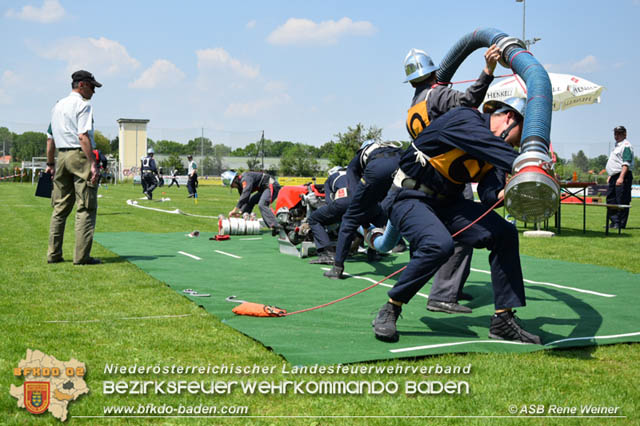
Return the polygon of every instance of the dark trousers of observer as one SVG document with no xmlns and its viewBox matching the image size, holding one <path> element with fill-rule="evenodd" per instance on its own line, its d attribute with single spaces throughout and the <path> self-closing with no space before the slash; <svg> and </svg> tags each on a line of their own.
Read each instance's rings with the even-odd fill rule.
<svg viewBox="0 0 640 426">
<path fill-rule="evenodd" d="M 609 180 L 606 200 L 608 204 L 618 204 L 629 205 L 631 201 L 632 178 L 633 180 L 632 172 L 628 170 L 624 178 L 622 185 L 616 185 L 616 181 L 618 180 L 620 174 L 612 175 Z M 610 209 L 609 213 L 609 217 L 612 225 L 625 229 L 627 222 L 629 213 L 629 209 Z"/>
</svg>

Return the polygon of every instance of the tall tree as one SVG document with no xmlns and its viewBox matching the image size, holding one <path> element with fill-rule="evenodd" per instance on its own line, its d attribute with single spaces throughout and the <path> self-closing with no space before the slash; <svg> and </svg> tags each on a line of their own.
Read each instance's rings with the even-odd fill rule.
<svg viewBox="0 0 640 426">
<path fill-rule="evenodd" d="M 313 157 L 311 147 L 303 144 L 297 144 L 285 151 L 280 160 L 279 173 L 280 175 L 289 176 L 316 176 L 320 171 L 320 167 L 318 161 Z"/>
<path fill-rule="evenodd" d="M 332 166 L 346 166 L 351 160 L 364 141 L 370 140 L 379 141 L 381 140 L 382 129 L 372 126 L 366 129 L 360 122 L 354 127 L 348 127 L 347 132 L 335 135 L 338 140 L 333 146 L 332 150 L 328 157 Z"/>
<path fill-rule="evenodd" d="M 109 139 L 103 135 L 100 131 L 95 131 L 94 134 L 94 139 L 96 146 L 97 149 L 101 152 L 106 155 L 111 153 L 111 147 Z"/>
<path fill-rule="evenodd" d="M 586 172 L 588 170 L 589 166 L 589 160 L 588 158 L 582 150 L 581 150 L 576 154 L 572 154 L 572 161 L 577 169 L 582 172 Z"/>
<path fill-rule="evenodd" d="M 171 173 L 175 169 L 182 173 L 184 166 L 180 158 L 177 154 L 170 154 L 168 158 L 159 162 L 159 166 L 163 168 L 167 173 Z"/>
<path fill-rule="evenodd" d="M 31 161 L 32 157 L 44 157 L 46 154 L 46 144 L 47 136 L 45 133 L 37 132 L 24 132 L 24 133 L 16 136 L 14 140 L 14 146 L 12 150 L 14 158 L 14 161 Z"/>
</svg>

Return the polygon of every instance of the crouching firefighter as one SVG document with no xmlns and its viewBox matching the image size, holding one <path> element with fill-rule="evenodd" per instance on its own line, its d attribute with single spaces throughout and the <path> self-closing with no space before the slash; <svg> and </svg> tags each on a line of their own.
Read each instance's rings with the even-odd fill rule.
<svg viewBox="0 0 640 426">
<path fill-rule="evenodd" d="M 274 235 L 279 231 L 280 227 L 274 213 L 271 208 L 271 205 L 276 199 L 280 190 L 280 186 L 276 180 L 267 173 L 259 172 L 246 172 L 242 174 L 238 174 L 234 171 L 228 171 L 223 173 L 222 178 L 223 184 L 227 185 L 238 190 L 240 197 L 235 208 L 229 212 L 229 217 L 240 216 L 244 213 L 251 213 L 257 203 L 262 217 L 265 223 L 272 231 Z"/>
<path fill-rule="evenodd" d="M 525 103 L 523 99 L 510 98 L 504 102 L 493 101 L 485 105 L 484 114 L 467 107 L 455 108 L 444 114 L 423 131 L 401 157 L 400 166 L 388 195 L 382 204 L 391 222 L 410 243 L 412 250 L 411 259 L 398 281 L 388 293 L 390 299 L 380 310 L 373 323 L 376 338 L 386 341 L 398 341 L 396 322 L 404 303 L 408 303 L 454 252 L 454 240 L 451 235 L 472 223 L 503 196 L 506 178 L 517 155 L 512 147 L 519 146 L 522 131 Z M 492 210 L 486 216 L 455 237 L 456 241 L 468 246 L 488 249 L 494 298 L 495 312 L 491 319 L 489 338 L 541 344 L 540 337 L 524 330 L 517 322 L 512 308 L 525 306 L 526 302 L 519 252 L 518 234 L 516 228 Z M 482 204 L 465 199 L 462 194 L 467 182 L 478 182 L 478 192 Z"/>
<path fill-rule="evenodd" d="M 401 152 L 400 144 L 392 142 L 375 142 L 370 140 L 364 142 L 347 168 L 348 187 L 354 189 L 349 206 L 342 219 L 338 237 L 334 265 L 332 269 L 323 274 L 327 277 L 333 279 L 343 278 L 344 264 L 359 226 L 368 226 L 370 223 L 377 227 L 383 227 L 387 220 L 386 214 L 378 204 L 386 195 L 392 183 L 394 172 L 397 168 Z"/>
<path fill-rule="evenodd" d="M 350 199 L 350 194 L 348 186 L 346 168 L 337 166 L 328 171 L 328 178 L 324 185 L 326 204 L 313 212 L 310 216 L 308 220 L 312 233 L 314 242 L 318 253 L 318 258 L 311 261 L 312 264 L 326 264 L 333 265 L 335 254 L 335 245 L 333 245 L 326 227 L 340 222 L 349 205 Z"/>
<path fill-rule="evenodd" d="M 156 163 L 153 157 L 154 155 L 154 151 L 152 147 L 147 150 L 147 156 L 142 159 L 141 169 L 143 185 L 143 192 L 147 197 L 150 201 L 152 198 L 152 194 L 158 184 L 158 181 L 156 177 L 158 174 Z"/>
</svg>

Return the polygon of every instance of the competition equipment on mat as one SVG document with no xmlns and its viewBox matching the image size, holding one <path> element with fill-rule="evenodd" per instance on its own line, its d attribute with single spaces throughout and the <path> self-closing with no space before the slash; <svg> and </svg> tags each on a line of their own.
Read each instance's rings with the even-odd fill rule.
<svg viewBox="0 0 640 426">
<path fill-rule="evenodd" d="M 241 218 L 226 218 L 222 215 L 219 216 L 218 226 L 219 230 L 219 235 L 255 235 L 260 233 L 260 223 L 256 217 L 246 214 Z"/>
</svg>

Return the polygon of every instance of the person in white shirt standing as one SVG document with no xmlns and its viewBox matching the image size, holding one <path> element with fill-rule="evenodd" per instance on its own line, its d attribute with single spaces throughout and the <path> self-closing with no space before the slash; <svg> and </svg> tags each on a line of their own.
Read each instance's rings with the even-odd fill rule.
<svg viewBox="0 0 640 426">
<path fill-rule="evenodd" d="M 187 157 L 188 159 L 188 177 L 187 188 L 189 193 L 188 198 L 194 197 L 197 198 L 198 175 L 197 174 L 197 165 L 195 161 L 194 162 L 193 157 L 190 153 Z"/>
<path fill-rule="evenodd" d="M 632 144 L 626 139 L 627 133 L 625 126 L 617 126 L 614 130 L 614 137 L 616 144 L 608 159 L 606 166 L 606 170 L 608 177 L 607 204 L 620 204 L 627 205 L 631 203 L 632 175 L 632 171 L 634 164 L 634 156 Z M 619 229 L 625 229 L 629 213 L 629 209 L 612 209 L 609 216 L 611 222 L 610 228 Z"/>
<path fill-rule="evenodd" d="M 98 165 L 92 151 L 95 147 L 93 121 L 93 110 L 90 101 L 97 87 L 103 87 L 88 71 L 81 70 L 72 74 L 72 92 L 66 97 L 58 101 L 53 108 L 51 122 L 49 127 L 47 143 L 47 172 L 52 174 L 53 183 L 52 202 L 53 212 L 51 218 L 47 259 L 48 263 L 64 262 L 62 250 L 64 233 L 67 218 L 77 200 L 75 224 L 75 234 L 76 242 L 73 264 L 78 265 L 90 265 L 101 264 L 100 260 L 90 256 L 97 214 L 97 191 Z M 54 157 L 56 148 L 58 152 L 56 161 Z"/>
</svg>

